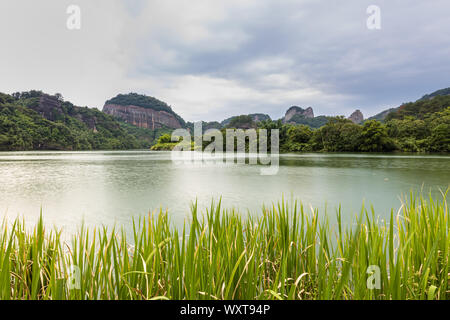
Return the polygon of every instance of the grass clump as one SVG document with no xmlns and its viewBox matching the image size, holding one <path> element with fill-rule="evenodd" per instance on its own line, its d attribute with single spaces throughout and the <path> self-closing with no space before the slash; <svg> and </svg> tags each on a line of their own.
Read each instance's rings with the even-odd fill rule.
<svg viewBox="0 0 450 320">
<path fill-rule="evenodd" d="M 320 218 L 317 210 L 307 213 L 299 202 L 289 203 L 284 201 L 263 210 L 262 215 L 243 217 L 234 210 L 222 210 L 221 206 L 213 204 L 202 216 L 195 204 L 192 208 L 192 220 L 180 230 L 172 226 L 167 213 L 161 211 L 134 221 L 132 239 L 127 239 L 125 231 L 105 228 L 90 230 L 83 228 L 75 235 L 70 246 L 61 241 L 61 230 L 46 231 L 42 217 L 31 232 L 18 219 L 11 225 L 3 222 L 0 233 L 0 299 L 34 299 L 38 300 L 83 299 L 106 299 L 110 300 L 143 299 L 335 299 L 343 300 L 390 299 L 449 299 L 449 210 L 444 195 L 441 201 L 411 197 L 397 214 L 391 213 L 390 221 L 380 221 L 373 211 L 363 210 L 350 225 L 342 223 L 342 213 L 338 210 L 336 224 L 331 224 L 326 216 Z"/>
</svg>

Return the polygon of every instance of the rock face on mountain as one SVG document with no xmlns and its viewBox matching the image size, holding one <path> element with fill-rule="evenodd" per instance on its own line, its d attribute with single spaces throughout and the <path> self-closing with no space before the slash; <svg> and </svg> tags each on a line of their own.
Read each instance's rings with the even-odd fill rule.
<svg viewBox="0 0 450 320">
<path fill-rule="evenodd" d="M 27 107 L 37 112 L 44 118 L 50 121 L 64 120 L 68 117 L 72 117 L 84 123 L 87 127 L 95 132 L 97 130 L 96 126 L 99 121 L 104 121 L 99 119 L 100 113 L 97 109 L 91 109 L 91 112 L 86 112 L 87 108 L 85 107 L 79 107 L 75 106 L 69 102 L 64 102 L 60 96 L 42 93 L 36 101 L 27 105 Z"/>
<path fill-rule="evenodd" d="M 146 96 L 134 94 L 130 94 L 126 95 L 120 95 L 106 102 L 102 111 L 117 118 L 125 122 L 139 127 L 153 130 L 163 128 L 165 127 L 175 129 L 185 127 L 185 121 L 179 116 L 165 103 L 154 98 Z"/>
<path fill-rule="evenodd" d="M 305 118 L 310 119 L 314 118 L 314 112 L 312 108 L 310 107 L 309 107 L 306 109 L 301 108 L 297 106 L 292 106 L 292 107 L 288 109 L 284 118 L 284 122 L 287 123 L 291 120 L 294 116 L 299 115 Z"/>
<path fill-rule="evenodd" d="M 352 113 L 348 119 L 352 121 L 353 123 L 358 124 L 362 123 L 364 121 L 364 117 L 361 111 L 360 110 L 356 110 L 356 111 Z"/>
<path fill-rule="evenodd" d="M 145 108 L 131 105 L 125 106 L 113 104 L 108 104 L 104 106 L 103 111 L 108 114 L 120 119 L 127 123 L 137 126 L 137 127 L 155 130 L 164 127 L 174 128 L 174 129 L 182 127 L 180 122 L 171 114 L 167 112 L 163 111 L 157 111 L 149 108 Z"/>
<path fill-rule="evenodd" d="M 54 96 L 46 94 L 41 94 L 36 103 L 31 103 L 28 107 L 39 113 L 44 118 L 51 121 L 55 121 L 59 115 L 63 114 L 63 110 L 60 101 Z"/>
</svg>

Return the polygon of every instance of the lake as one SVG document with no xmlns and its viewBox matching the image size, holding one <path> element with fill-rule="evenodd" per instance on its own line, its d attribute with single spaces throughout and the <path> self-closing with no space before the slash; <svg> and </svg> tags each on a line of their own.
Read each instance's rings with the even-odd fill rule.
<svg viewBox="0 0 450 320">
<path fill-rule="evenodd" d="M 172 163 L 170 152 L 134 151 L 100 152 L 0 152 L 0 213 L 10 219 L 22 215 L 27 222 L 35 222 L 42 210 L 46 223 L 72 231 L 76 230 L 83 220 L 88 226 L 109 225 L 123 225 L 130 231 L 132 217 L 137 217 L 159 208 L 168 209 L 173 223 L 180 226 L 189 215 L 190 204 L 197 199 L 200 208 L 204 209 L 210 205 L 212 200 L 218 201 L 222 197 L 223 208 L 238 208 L 244 215 L 249 211 L 256 214 L 261 212 L 263 204 L 269 205 L 282 199 L 299 199 L 307 208 L 311 206 L 327 212 L 334 217 L 336 209 L 341 203 L 343 215 L 348 219 L 361 209 L 363 200 L 367 206 L 373 205 L 377 215 L 387 218 L 392 207 L 397 210 L 401 206 L 400 198 L 402 194 L 423 190 L 438 197 L 440 189 L 447 190 L 450 180 L 450 155 L 346 154 L 281 154 L 279 173 L 272 176 L 260 176 L 260 165 L 237 164 L 225 165 L 206 164 L 202 166 Z"/>
</svg>

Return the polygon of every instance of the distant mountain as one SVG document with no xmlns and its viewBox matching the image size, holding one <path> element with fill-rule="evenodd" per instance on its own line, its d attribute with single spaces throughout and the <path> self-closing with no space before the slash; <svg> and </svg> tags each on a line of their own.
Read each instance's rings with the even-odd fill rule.
<svg viewBox="0 0 450 320">
<path fill-rule="evenodd" d="M 172 129 L 183 128 L 186 126 L 185 121 L 177 114 L 173 111 L 171 107 L 164 102 L 152 97 L 133 93 L 121 94 L 107 101 L 102 111 L 117 118 L 129 124 L 142 128 L 154 130 L 167 127 Z"/>
<path fill-rule="evenodd" d="M 292 118 L 296 116 L 298 117 L 299 116 L 303 118 L 310 119 L 314 118 L 314 112 L 313 110 L 310 106 L 306 109 L 296 106 L 291 106 L 287 111 L 283 120 L 284 123 L 288 123 L 291 122 Z"/>
<path fill-rule="evenodd" d="M 364 121 L 364 117 L 361 111 L 360 110 L 356 110 L 356 111 L 352 113 L 348 119 L 352 121 L 352 122 L 356 124 L 360 124 Z"/>
<path fill-rule="evenodd" d="M 78 150 L 107 149 L 131 149 L 139 147 L 139 142 L 135 137 L 126 132 L 114 118 L 94 108 L 78 107 L 67 101 L 63 100 L 61 95 L 49 95 L 39 91 L 31 91 L 27 92 L 17 93 L 12 95 L 0 94 L 0 150 Z"/>
<path fill-rule="evenodd" d="M 449 88 L 441 89 L 434 92 L 430 94 L 425 95 L 420 99 L 417 101 L 429 100 L 437 96 L 443 96 L 450 95 L 450 86 Z"/>
<path fill-rule="evenodd" d="M 398 110 L 398 108 L 391 108 L 386 110 L 385 110 L 379 113 L 374 116 L 368 118 L 368 120 L 376 120 L 382 122 L 384 121 L 389 113 L 394 112 Z"/>
<path fill-rule="evenodd" d="M 266 114 L 259 113 L 256 113 L 247 115 L 248 116 L 252 119 L 253 122 L 257 123 L 262 121 L 271 120 L 270 116 Z M 221 123 L 222 127 L 225 127 L 229 125 L 231 121 L 241 116 L 235 116 L 224 120 Z"/>
<path fill-rule="evenodd" d="M 284 117 L 281 119 L 283 123 L 287 124 L 302 125 L 306 125 L 312 128 L 319 128 L 325 125 L 329 121 L 330 117 L 326 116 L 319 116 L 315 117 L 313 109 L 310 107 L 304 109 L 297 106 L 291 106 L 287 111 Z"/>
<path fill-rule="evenodd" d="M 202 121 L 202 127 L 203 133 L 210 129 L 217 129 L 219 130 L 223 128 L 223 127 L 220 123 L 216 121 L 208 122 Z M 187 122 L 186 125 L 187 129 L 191 132 L 192 135 L 194 132 L 194 123 L 192 122 Z"/>
<path fill-rule="evenodd" d="M 398 115 L 402 113 L 402 112 L 398 113 L 399 109 L 403 108 L 410 109 L 415 107 L 408 106 L 410 107 L 406 107 L 412 103 L 408 103 L 404 104 L 400 107 L 387 109 L 369 118 L 368 120 L 377 120 L 383 122 L 391 112 Z M 420 99 L 417 100 L 416 103 L 419 102 L 427 101 L 439 96 L 446 96 L 450 95 L 450 88 L 444 88 L 446 89 L 441 89 L 434 92 L 430 94 L 425 95 Z M 389 117 L 389 119 L 394 118 L 397 116 L 393 115 Z M 430 109 L 431 114 L 433 111 L 434 113 L 433 109 Z M 428 113 L 424 110 L 421 110 L 426 113 Z M 414 111 L 413 110 L 411 115 L 413 115 Z"/>
<path fill-rule="evenodd" d="M 254 119 L 255 118 L 250 115 L 242 115 L 235 117 L 231 118 L 231 119 L 232 120 L 224 122 L 227 124 L 223 127 L 226 128 L 247 129 L 256 128 L 257 124 L 254 120 Z"/>
<path fill-rule="evenodd" d="M 407 103 L 402 105 L 395 111 L 388 114 L 386 118 L 386 121 L 393 119 L 403 119 L 408 116 L 418 119 L 424 119 L 434 113 L 442 111 L 450 106 L 450 95 L 438 95 L 433 98 L 429 99 L 421 99 L 415 102 Z"/>
</svg>

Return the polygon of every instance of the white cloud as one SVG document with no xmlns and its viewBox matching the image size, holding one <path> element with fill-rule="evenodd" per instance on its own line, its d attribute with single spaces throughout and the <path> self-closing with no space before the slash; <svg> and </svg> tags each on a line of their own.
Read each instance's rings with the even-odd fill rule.
<svg viewBox="0 0 450 320">
<path fill-rule="evenodd" d="M 352 98 L 344 95 L 330 94 L 308 87 L 303 88 L 292 86 L 287 88 L 275 87 L 265 90 L 256 89 L 249 85 L 232 80 L 207 76 L 199 76 L 188 75 L 164 78 L 157 81 L 152 78 L 142 79 L 141 83 L 152 83 L 153 90 L 147 94 L 156 95 L 164 100 L 169 101 L 183 117 L 192 121 L 203 120 L 210 121 L 221 120 L 234 115 L 255 112 L 265 112 L 270 113 L 277 117 L 283 116 L 287 108 L 299 101 L 303 101 L 305 106 L 314 105 L 315 101 L 320 100 L 332 106 L 336 103 L 341 103 Z M 170 86 L 161 85 L 170 82 Z"/>
<path fill-rule="evenodd" d="M 82 26 L 80 31 L 69 31 L 66 27 L 66 9 L 71 1 L 53 1 L 49 0 L 36 2 L 17 0 L 15 1 L 3 1 L 0 5 L 0 37 L 5 44 L 0 51 L 0 70 L 3 70 L 0 80 L 1 91 L 11 92 L 20 90 L 41 89 L 50 93 L 60 92 L 77 104 L 95 106 L 100 106 L 104 101 L 104 97 L 120 89 L 122 81 L 131 62 L 121 47 L 122 30 L 128 19 L 119 1 L 102 0 L 98 1 L 77 1 L 82 10 Z"/>
</svg>

